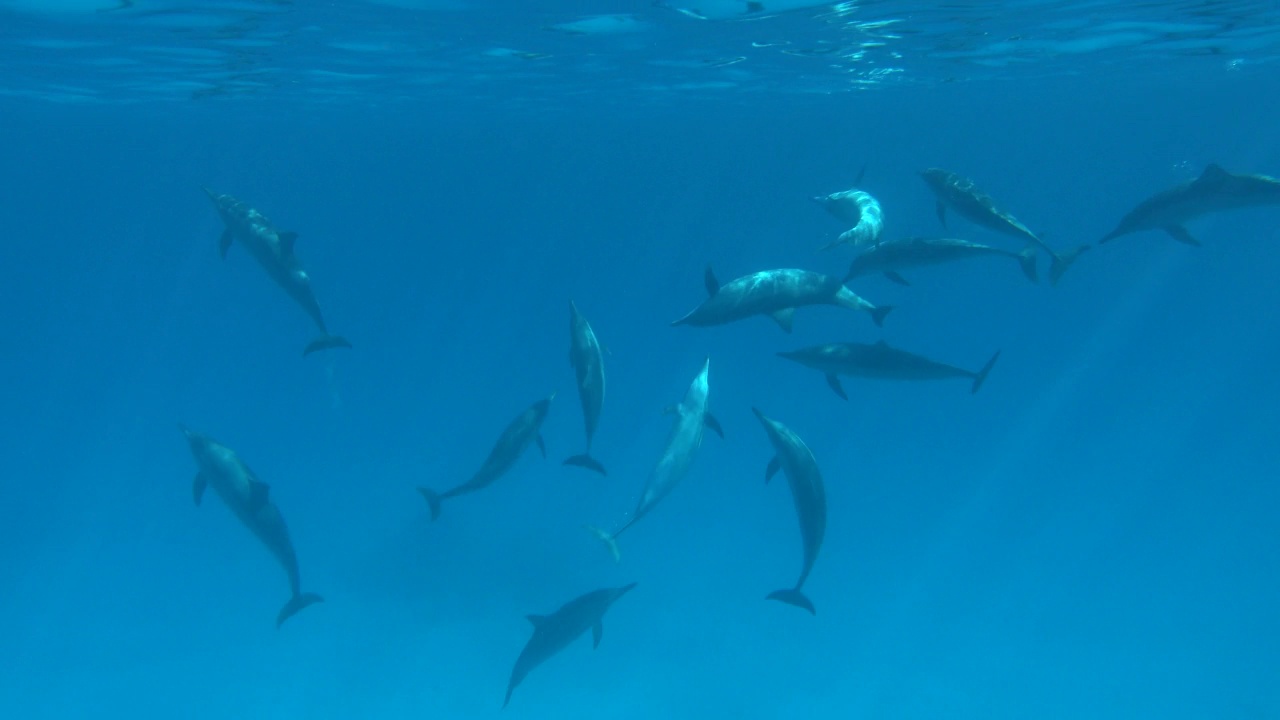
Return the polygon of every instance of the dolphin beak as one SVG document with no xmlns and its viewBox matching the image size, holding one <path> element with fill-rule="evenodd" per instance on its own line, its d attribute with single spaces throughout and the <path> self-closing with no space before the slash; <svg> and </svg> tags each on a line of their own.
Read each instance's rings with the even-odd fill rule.
<svg viewBox="0 0 1280 720">
<path fill-rule="evenodd" d="M 218 194 L 206 187 L 202 186 L 201 188 L 212 201 L 216 204 L 218 200 Z"/>
<path fill-rule="evenodd" d="M 753 406 L 751 409 L 758 419 L 759 419 L 763 422 L 769 420 L 758 408 Z"/>
</svg>

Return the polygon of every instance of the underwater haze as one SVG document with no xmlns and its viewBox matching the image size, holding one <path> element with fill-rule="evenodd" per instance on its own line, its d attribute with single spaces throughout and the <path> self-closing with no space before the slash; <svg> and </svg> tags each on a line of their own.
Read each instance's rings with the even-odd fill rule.
<svg viewBox="0 0 1280 720">
<path fill-rule="evenodd" d="M 5 427 L 0 482 L 0 713 L 9 718 L 972 718 L 1280 718 L 1280 375 L 1280 260 L 1280 11 L 1273 2 L 705 2 L 502 3 L 490 0 L 346 1 L 0 0 L 0 298 Z M 787 267 L 818 272 L 839 284 L 855 256 L 909 237 L 956 238 L 993 248 L 977 258 L 865 275 L 843 284 L 886 316 L 818 302 L 789 313 L 672 326 L 701 304 L 735 300 L 733 279 Z M 778 355 L 819 344 L 882 343 L 951 367 L 956 378 L 923 381 L 842 375 L 843 400 L 821 372 Z M 811 452 L 824 486 L 825 536 L 802 590 L 817 612 L 766 597 L 795 586 L 803 564 L 800 469 L 787 463 L 766 483 L 777 450 L 752 408 L 790 428 Z M 608 474 L 562 463 L 588 448 L 579 388 L 571 362 L 571 302 L 597 336 L 607 389 L 589 453 Z M 850 226 L 813 199 L 856 188 L 875 198 L 884 220 L 872 246 L 829 245 Z M 663 456 L 691 464 L 676 486 L 618 539 L 618 561 L 586 525 L 617 532 L 661 475 Z M 513 463 L 482 489 L 444 500 L 437 519 L 419 487 L 441 494 L 474 478 L 497 443 Z M 276 622 L 293 589 L 269 521 L 283 517 L 303 591 L 324 599 Z M 553 651 L 503 700 L 526 642 L 555 632 Z M 561 607 L 590 592 L 633 584 L 613 605 Z M 956 173 L 948 206 L 919 174 L 929 167 Z M 211 437 L 235 455 L 200 456 L 180 427 Z M 707 413 L 681 400 L 707 362 Z M 1049 253 L 1090 246 L 1052 283 Z M 519 426 L 525 409 L 555 393 L 543 422 Z M 1017 253 L 1036 258 L 1038 283 L 1021 273 Z M 1137 230 L 1102 242 L 1127 216 Z M 1000 352 L 976 393 L 972 375 Z"/>
</svg>

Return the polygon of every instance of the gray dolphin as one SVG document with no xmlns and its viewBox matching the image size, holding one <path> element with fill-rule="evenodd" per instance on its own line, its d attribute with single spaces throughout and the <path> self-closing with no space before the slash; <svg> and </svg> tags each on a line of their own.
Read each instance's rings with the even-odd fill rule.
<svg viewBox="0 0 1280 720">
<path fill-rule="evenodd" d="M 667 409 L 677 417 L 670 431 L 661 457 L 650 473 L 641 497 L 629 520 L 618 530 L 611 534 L 596 526 L 587 526 L 588 530 L 605 543 L 616 562 L 621 558 L 616 538 L 647 514 L 678 485 L 689 469 L 695 452 L 701 445 L 704 427 L 709 427 L 723 439 L 724 434 L 719 422 L 708 412 L 708 383 L 709 357 L 688 389 L 681 404 Z"/>
<path fill-rule="evenodd" d="M 1280 205 L 1280 180 L 1264 175 L 1232 174 L 1216 164 L 1209 164 L 1199 177 L 1146 199 L 1123 217 L 1117 226 L 1099 241 L 1104 243 L 1120 236 L 1145 230 L 1163 230 L 1180 242 L 1191 245 L 1200 244 L 1184 227 L 1184 223 L 1205 214 L 1227 210 Z"/>
<path fill-rule="evenodd" d="M 767 466 L 765 476 L 767 484 L 780 468 L 785 472 L 793 499 L 800 527 L 803 549 L 803 567 L 794 587 L 772 592 L 766 597 L 803 608 L 816 615 L 814 604 L 802 592 L 802 588 L 813 567 L 822 544 L 826 526 L 826 501 L 823 479 L 812 452 L 802 440 L 785 425 L 766 416 L 754 406 L 752 410 L 760 421 L 776 453 Z"/>
<path fill-rule="evenodd" d="M 842 282 L 846 283 L 859 276 L 877 272 L 894 282 L 905 286 L 910 283 L 898 272 L 904 269 L 942 264 L 972 258 L 992 256 L 1008 257 L 1016 259 L 1023 273 L 1033 282 L 1037 282 L 1036 248 L 1031 244 L 1020 253 L 959 239 L 941 238 L 909 237 L 903 239 L 881 242 L 864 250 L 853 259 Z"/>
<path fill-rule="evenodd" d="M 278 613 L 276 625 L 280 627 L 284 621 L 309 605 L 324 601 L 320 595 L 301 592 L 298 563 L 286 524 L 278 508 L 269 498 L 269 486 L 259 480 L 253 472 L 234 451 L 201 434 L 180 425 L 198 467 L 193 487 L 193 496 L 196 506 L 200 505 L 205 489 L 211 487 L 237 517 L 267 548 L 282 566 L 287 574 L 291 596 Z"/>
<path fill-rule="evenodd" d="M 213 202 L 225 227 L 219 241 L 219 254 L 224 259 L 233 242 L 239 241 L 273 280 L 279 286 L 309 315 L 322 334 L 304 349 L 304 355 L 319 350 L 352 346 L 346 339 L 329 333 L 317 301 L 311 288 L 310 279 L 294 252 L 297 233 L 278 230 L 264 215 L 230 195 L 216 193 L 206 188 L 202 188 Z"/>
<path fill-rule="evenodd" d="M 833 343 L 809 347 L 794 351 L 778 352 L 780 356 L 824 373 L 829 385 L 842 399 L 849 400 L 839 381 L 839 375 L 895 380 L 915 381 L 945 379 L 959 377 L 972 379 L 971 394 L 978 391 L 1000 355 L 998 350 L 980 371 L 975 372 L 952 366 L 892 347 L 882 340 L 873 344 L 853 343 Z"/>
<path fill-rule="evenodd" d="M 842 244 L 848 244 L 858 248 L 874 245 L 878 242 L 884 227 L 883 212 L 878 201 L 867 192 L 855 189 L 852 189 L 812 198 L 840 221 L 847 223 L 850 227 L 833 241 L 819 249 L 825 251 Z"/>
<path fill-rule="evenodd" d="M 779 269 L 763 271 L 741 277 L 721 286 L 709 265 L 703 274 L 708 298 L 694 310 L 670 324 L 704 327 L 729 323 L 757 314 L 768 315 L 786 332 L 791 333 L 796 308 L 814 305 L 830 305 L 869 312 L 877 326 L 882 326 L 884 317 L 892 310 L 892 306 L 877 306 L 855 294 L 835 278 L 815 272 L 797 269 Z"/>
<path fill-rule="evenodd" d="M 431 519 L 436 520 L 440 513 L 443 500 L 477 491 L 486 487 L 507 472 L 530 444 L 536 442 L 545 459 L 547 452 L 540 430 L 556 393 L 554 391 L 549 397 L 535 402 L 509 423 L 496 442 L 480 469 L 466 482 L 440 494 L 421 485 L 417 488 L 429 504 Z"/>
<path fill-rule="evenodd" d="M 575 304 L 570 301 L 571 319 L 570 326 L 571 344 L 569 357 L 571 365 L 574 369 L 584 419 L 586 438 L 586 449 L 584 453 L 567 458 L 562 464 L 583 467 L 607 476 L 605 467 L 590 454 L 593 437 L 598 425 L 606 388 L 601 348 L 590 324 L 579 312 Z"/>
<path fill-rule="evenodd" d="M 941 223 L 946 228 L 946 210 L 948 205 L 963 217 L 982 227 L 1032 243 L 1042 248 L 1051 258 L 1049 273 L 1050 282 L 1055 285 L 1070 264 L 1089 248 L 1087 244 L 1063 253 L 1057 252 L 1012 215 L 998 208 L 990 197 L 980 190 L 972 180 L 941 168 L 929 168 L 919 173 L 936 197 L 936 212 Z"/>
<path fill-rule="evenodd" d="M 535 631 L 518 657 L 513 668 L 503 704 L 504 709 L 509 702 L 513 691 L 534 668 L 560 652 L 590 628 L 593 635 L 593 649 L 599 646 L 602 635 L 602 618 L 612 604 L 636 586 L 634 582 L 621 587 L 595 590 L 570 601 L 550 615 L 527 615 Z"/>
</svg>

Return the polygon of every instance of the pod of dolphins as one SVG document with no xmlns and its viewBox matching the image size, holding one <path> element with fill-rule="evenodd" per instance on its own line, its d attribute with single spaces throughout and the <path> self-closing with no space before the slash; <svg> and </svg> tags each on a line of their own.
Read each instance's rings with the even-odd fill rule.
<svg viewBox="0 0 1280 720">
<path fill-rule="evenodd" d="M 919 174 L 936 198 L 936 215 L 945 229 L 948 210 L 985 229 L 1023 243 L 1023 250 L 1012 250 L 950 237 L 883 239 L 883 210 L 873 196 L 857 188 L 813 198 L 849 228 L 822 249 L 850 245 L 856 253 L 843 278 L 792 268 L 759 271 L 721 284 L 709 265 L 703 274 L 707 298 L 671 325 L 714 326 L 763 314 L 790 334 L 797 308 L 822 304 L 866 312 L 879 327 L 893 306 L 873 304 L 845 286 L 852 280 L 876 272 L 901 285 L 909 285 L 901 271 L 982 257 L 1011 257 L 1030 282 L 1038 282 L 1036 259 L 1041 251 L 1049 257 L 1048 278 L 1053 285 L 1090 245 L 1056 251 L 964 176 L 932 167 Z M 192 496 L 198 506 L 209 487 L 282 565 L 291 594 L 276 616 L 277 628 L 304 608 L 324 601 L 320 595 L 302 590 L 297 556 L 284 519 L 268 489 L 235 451 L 180 424 L 197 467 Z M 1264 175 L 1233 174 L 1212 163 L 1196 178 L 1141 201 L 1098 244 L 1141 231 L 1162 230 L 1184 245 L 1199 245 L 1185 224 L 1205 214 L 1234 209 L 1280 205 L 1280 180 Z M 217 247 L 223 259 L 235 243 L 243 247 L 275 283 L 308 315 L 320 333 L 302 353 L 353 347 L 347 339 L 329 332 L 307 274 L 294 251 L 296 234 L 277 229 L 264 215 L 231 196 L 205 189 L 225 227 Z M 813 452 L 793 429 L 753 407 L 773 454 L 764 469 L 767 483 L 781 471 L 786 477 L 800 529 L 803 563 L 793 586 L 768 593 L 767 597 L 817 614 L 815 605 L 803 591 L 819 554 L 828 521 L 823 477 Z M 836 395 L 847 400 L 840 376 L 907 381 L 967 379 L 973 394 L 981 388 L 1000 355 L 998 350 L 976 371 L 950 365 L 879 342 L 874 343 L 836 342 L 777 353 L 780 357 L 821 372 Z M 707 428 L 723 439 L 725 434 L 709 407 L 709 358 L 705 359 L 680 402 L 666 409 L 674 417 L 670 432 L 631 515 L 613 532 L 591 525 L 585 526 L 619 562 L 618 537 L 655 509 L 687 475 Z M 594 647 L 601 642 L 603 616 L 617 600 L 637 586 L 632 584 L 587 592 L 548 615 L 528 615 L 534 630 L 512 669 L 502 707 L 529 672 L 591 629 Z M 554 392 L 525 409 L 504 428 L 484 462 L 470 479 L 443 492 L 419 486 L 432 521 L 439 517 L 443 501 L 482 490 L 510 471 L 531 444 L 547 455 L 541 431 L 555 397 Z M 606 476 L 606 468 L 592 453 L 592 442 L 600 421 L 605 395 L 604 353 L 592 327 L 571 300 L 569 362 L 573 368 L 584 421 L 585 449 L 562 462 Z"/>
</svg>

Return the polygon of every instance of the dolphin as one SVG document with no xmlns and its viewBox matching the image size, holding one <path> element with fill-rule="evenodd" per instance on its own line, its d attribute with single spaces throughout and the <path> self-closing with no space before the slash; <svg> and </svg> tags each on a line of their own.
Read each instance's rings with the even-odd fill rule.
<svg viewBox="0 0 1280 720">
<path fill-rule="evenodd" d="M 852 189 L 816 197 L 812 199 L 851 227 L 819 250 L 828 250 L 842 244 L 849 244 L 856 248 L 873 246 L 878 242 L 883 229 L 883 212 L 879 203 L 873 196 L 861 190 Z"/>
<path fill-rule="evenodd" d="M 978 188 L 972 180 L 940 168 L 929 168 L 919 173 L 936 197 L 936 213 L 942 225 L 946 228 L 946 210 L 948 205 L 963 217 L 982 227 L 1026 241 L 1044 249 L 1051 259 L 1049 274 L 1050 282 L 1055 285 L 1066 270 L 1089 246 L 1085 244 L 1064 253 L 1057 252 L 1012 215 L 999 209 L 990 197 Z"/>
<path fill-rule="evenodd" d="M 903 285 L 909 285 L 908 281 L 898 272 L 902 269 L 940 264 L 971 258 L 990 256 L 1010 257 L 1017 261 L 1021 270 L 1033 283 L 1038 281 L 1036 263 L 1036 248 L 1031 244 L 1020 253 L 959 239 L 942 238 L 909 237 L 903 239 L 882 242 L 866 249 L 854 258 L 843 280 L 846 283 L 857 277 L 878 271 L 891 281 Z"/>
<path fill-rule="evenodd" d="M 837 376 L 842 375 L 895 380 L 932 380 L 959 377 L 972 379 L 971 394 L 978 391 L 1000 355 L 999 350 L 992 356 L 983 368 L 975 372 L 937 362 L 924 357 L 892 347 L 882 340 L 873 344 L 853 343 L 833 343 L 776 353 L 780 356 L 824 373 L 829 385 L 842 399 L 849 400 Z"/>
<path fill-rule="evenodd" d="M 602 635 L 602 617 L 614 603 L 638 584 L 633 582 L 623 586 L 592 591 L 570 601 L 550 615 L 528 615 L 527 618 L 534 627 L 534 632 L 515 662 L 509 681 L 503 706 L 507 706 L 514 690 L 534 668 L 560 652 L 590 628 L 593 636 L 593 649 L 599 646 Z"/>
<path fill-rule="evenodd" d="M 574 369 L 584 418 L 586 437 L 586 452 L 566 458 L 563 464 L 583 467 L 607 476 L 606 468 L 590 454 L 593 436 L 597 428 L 604 398 L 606 385 L 600 345 L 589 323 L 579 312 L 572 300 L 570 304 L 571 314 L 570 330 L 571 344 L 569 356 L 570 364 Z"/>
<path fill-rule="evenodd" d="M 1180 242 L 1191 245 L 1200 244 L 1185 228 L 1184 223 L 1205 214 L 1228 210 L 1280 205 L 1280 179 L 1262 175 L 1233 174 L 1216 164 L 1209 164 L 1199 177 L 1146 199 L 1124 216 L 1113 230 L 1101 239 L 1102 244 L 1120 236 L 1145 230 L 1163 230 Z"/>
<path fill-rule="evenodd" d="M 708 384 L 709 358 L 707 358 L 700 372 L 694 379 L 680 404 L 667 410 L 677 416 L 668 436 L 662 455 L 650 474 L 640 499 L 629 520 L 618 530 L 611 534 L 598 527 L 587 526 L 588 530 L 606 544 L 616 562 L 621 558 L 616 538 L 647 514 L 678 485 L 689 469 L 695 452 L 701 445 L 704 427 L 709 428 L 722 438 L 724 434 L 720 424 L 708 410 Z"/>
<path fill-rule="evenodd" d="M 550 396 L 534 403 L 509 423 L 497 440 L 482 466 L 468 481 L 442 493 L 421 486 L 417 488 L 428 503 L 432 521 L 436 520 L 440 514 L 442 502 L 446 499 L 474 492 L 485 488 L 507 472 L 530 444 L 536 442 L 544 459 L 547 454 L 544 440 L 540 431 L 556 393 L 552 392 Z"/>
<path fill-rule="evenodd" d="M 309 315 L 322 334 L 304 349 L 304 355 L 320 350 L 334 348 L 350 348 L 351 344 L 345 338 L 330 334 L 312 290 L 308 273 L 304 270 L 294 251 L 297 233 L 278 230 L 264 215 L 230 195 L 216 193 L 206 188 L 202 188 L 213 202 L 225 226 L 219 241 L 219 254 L 224 259 L 233 242 L 239 241 L 273 280 L 279 286 Z"/>
<path fill-rule="evenodd" d="M 236 516 L 261 541 L 284 568 L 290 586 L 291 596 L 278 613 L 276 624 L 277 628 L 296 613 L 312 604 L 322 602 L 323 598 L 315 593 L 302 593 L 297 558 L 284 520 L 278 508 L 269 498 L 269 486 L 259 480 L 253 472 L 234 451 L 201 434 L 180 425 L 198 467 L 193 487 L 194 502 L 199 507 L 206 489 L 211 487 Z"/>
<path fill-rule="evenodd" d="M 683 317 L 670 324 L 675 325 L 709 326 L 724 324 L 758 314 L 768 315 L 786 332 L 792 332 L 794 315 L 797 308 L 811 305 L 833 305 L 850 309 L 868 311 L 877 326 L 882 326 L 884 318 L 893 308 L 887 305 L 877 306 L 855 294 L 835 278 L 811 271 L 795 269 L 780 269 L 763 271 L 741 277 L 721 286 L 709 265 L 704 274 L 704 282 L 709 296 L 703 303 Z"/>
<path fill-rule="evenodd" d="M 803 547 L 803 567 L 794 588 L 773 591 L 766 597 L 800 607 L 816 615 L 814 604 L 801 591 L 811 571 L 822 544 L 826 526 L 826 501 L 823 479 L 811 450 L 791 429 L 779 422 L 769 418 L 753 406 L 752 411 L 760 421 L 776 453 L 768 464 L 764 475 L 767 484 L 780 468 L 785 472 L 799 522 Z"/>
</svg>

